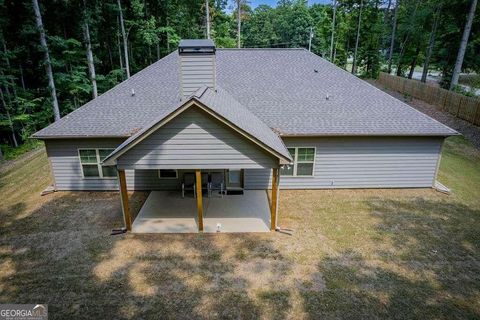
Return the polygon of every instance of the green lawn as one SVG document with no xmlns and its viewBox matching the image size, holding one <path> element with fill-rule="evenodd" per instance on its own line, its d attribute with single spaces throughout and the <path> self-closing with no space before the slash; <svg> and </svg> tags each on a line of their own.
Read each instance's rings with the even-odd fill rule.
<svg viewBox="0 0 480 320">
<path fill-rule="evenodd" d="M 131 235 L 109 236 L 110 229 L 122 223 L 119 197 L 115 192 L 61 192 L 40 198 L 39 192 L 51 182 L 47 159 L 43 150 L 28 154 L 7 167 L 0 168 L 0 303 L 48 303 L 51 319 L 82 318 L 134 319 L 143 318 L 209 318 L 320 319 L 324 318 L 469 319 L 480 318 L 480 152 L 462 138 L 453 137 L 445 143 L 439 180 L 452 189 L 451 196 L 428 189 L 281 191 L 280 225 L 296 229 L 293 236 L 276 233 L 263 234 Z M 145 197 L 145 193 L 133 193 L 132 202 L 135 212 Z"/>
</svg>

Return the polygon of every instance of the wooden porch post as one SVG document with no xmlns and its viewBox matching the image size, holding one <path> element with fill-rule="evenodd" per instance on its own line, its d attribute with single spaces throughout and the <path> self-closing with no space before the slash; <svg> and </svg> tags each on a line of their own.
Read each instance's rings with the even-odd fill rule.
<svg viewBox="0 0 480 320">
<path fill-rule="evenodd" d="M 129 209 L 128 196 L 126 182 L 125 171 L 118 168 L 119 186 L 121 199 L 123 216 L 124 216 L 125 226 L 127 230 L 127 231 L 131 231 L 132 225 L 132 221 Z"/>
<path fill-rule="evenodd" d="M 273 232 L 276 228 L 277 211 L 278 203 L 278 184 L 279 186 L 278 179 L 279 168 L 273 168 L 272 171 L 272 189 L 271 198 L 272 202 L 271 207 L 271 229 Z"/>
<path fill-rule="evenodd" d="M 195 171 L 196 177 L 196 195 L 197 205 L 198 221 L 198 225 L 199 231 L 203 231 L 204 227 L 203 226 L 203 206 L 202 191 L 201 170 L 197 170 Z"/>
</svg>

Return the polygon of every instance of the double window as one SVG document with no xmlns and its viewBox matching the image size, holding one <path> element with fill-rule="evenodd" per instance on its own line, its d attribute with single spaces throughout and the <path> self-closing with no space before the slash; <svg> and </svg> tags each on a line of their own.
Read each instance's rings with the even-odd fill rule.
<svg viewBox="0 0 480 320">
<path fill-rule="evenodd" d="M 280 173 L 283 176 L 313 176 L 315 155 L 315 148 L 309 147 L 298 147 L 294 148 L 288 148 L 288 150 L 291 155 L 293 159 L 293 164 L 285 165 L 281 168 Z"/>
<path fill-rule="evenodd" d="M 114 166 L 102 166 L 101 163 L 114 149 L 79 149 L 78 151 L 82 170 L 82 174 L 84 178 L 116 178 L 117 176 L 116 171 Z"/>
</svg>

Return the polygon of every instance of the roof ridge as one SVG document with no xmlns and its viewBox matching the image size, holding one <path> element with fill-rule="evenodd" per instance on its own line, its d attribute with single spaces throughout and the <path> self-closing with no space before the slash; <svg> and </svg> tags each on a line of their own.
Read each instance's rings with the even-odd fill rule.
<svg viewBox="0 0 480 320">
<path fill-rule="evenodd" d="M 189 99 L 193 97 L 200 98 L 201 98 L 206 91 L 207 89 L 208 91 L 209 87 L 205 85 L 203 85 L 198 89 L 191 95 L 188 97 Z M 188 100 L 187 98 L 186 100 Z"/>
<path fill-rule="evenodd" d="M 219 94 L 215 89 L 203 86 L 190 96 L 184 101 L 182 101 L 163 113 L 148 125 L 135 133 L 118 146 L 118 147 L 103 160 L 103 163 L 110 163 L 137 144 L 137 140 L 145 135 L 148 136 L 175 117 L 182 113 L 189 108 L 195 105 L 216 115 L 219 120 L 223 119 L 234 126 L 235 130 L 243 131 L 248 139 L 254 141 L 256 140 L 260 142 L 260 146 L 273 154 L 282 161 L 291 160 L 290 156 L 283 141 L 262 121 L 236 100 L 225 90 L 221 89 Z M 273 142 L 271 138 L 262 137 L 258 130 L 252 130 L 252 126 L 244 126 L 245 122 L 239 122 L 235 120 L 236 113 L 227 112 L 218 105 L 207 94 L 204 99 L 200 99 L 207 91 L 213 95 L 213 97 L 221 99 L 221 95 L 225 95 L 243 109 L 243 114 L 252 118 L 245 123 L 257 122 L 265 127 L 269 135 L 273 135 L 277 141 Z"/>
</svg>

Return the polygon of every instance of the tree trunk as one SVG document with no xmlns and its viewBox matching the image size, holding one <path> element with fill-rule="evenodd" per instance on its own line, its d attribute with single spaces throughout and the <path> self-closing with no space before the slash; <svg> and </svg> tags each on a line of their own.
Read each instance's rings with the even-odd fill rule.
<svg viewBox="0 0 480 320">
<path fill-rule="evenodd" d="M 400 46 L 401 48 L 398 58 L 397 67 L 397 76 L 401 76 L 402 75 L 401 68 L 402 60 L 405 53 L 405 49 L 409 39 L 410 33 L 407 33 L 404 38 L 404 42 L 403 40 Z"/>
<path fill-rule="evenodd" d="M 167 31 L 166 35 L 167 39 L 167 52 L 170 53 L 170 33 Z M 169 27 L 169 21 L 167 17 L 166 26 Z"/>
<path fill-rule="evenodd" d="M 131 43 L 128 43 L 128 49 L 129 55 L 128 53 L 129 59 L 129 63 L 130 63 L 134 64 L 133 47 L 133 42 L 129 42 Z M 128 36 L 128 31 L 127 33 L 127 38 Z"/>
<path fill-rule="evenodd" d="M 160 48 L 159 41 L 157 41 L 156 46 L 157 61 L 160 60 Z"/>
<path fill-rule="evenodd" d="M 383 23 L 385 27 L 387 26 L 390 19 L 390 10 L 392 2 L 392 0 L 388 0 L 388 4 L 386 9 L 385 12 L 384 16 Z M 382 45 L 381 49 L 384 49 L 386 46 L 386 37 L 384 33 L 382 36 Z"/>
<path fill-rule="evenodd" d="M 151 47 L 152 46 L 148 45 L 148 65 L 152 64 L 152 56 Z"/>
<path fill-rule="evenodd" d="M 15 132 L 13 124 L 9 110 L 8 105 L 7 107 L 4 97 L 3 90 L 4 89 L 0 88 L 0 99 L 4 108 L 6 111 L 6 113 L 10 129 L 11 129 L 12 136 L 12 140 L 15 147 L 18 147 L 18 144 L 16 139 Z"/>
<path fill-rule="evenodd" d="M 3 42 L 3 50 L 5 57 L 5 61 L 9 71 L 10 69 L 11 71 L 10 59 L 9 61 L 8 55 L 7 48 L 5 40 Z M 15 87 L 16 87 L 15 82 L 13 79 L 9 79 L 11 80 L 7 80 L 10 84 L 11 85 L 15 100 L 15 103 L 19 102 L 18 101 L 17 97 L 18 99 L 17 93 Z"/>
<path fill-rule="evenodd" d="M 109 43 L 107 41 L 105 44 L 106 48 L 107 47 L 109 59 L 110 66 L 110 70 L 113 70 L 114 66 L 113 68 L 113 60 L 111 47 Z"/>
<path fill-rule="evenodd" d="M 27 90 L 26 89 L 24 78 L 22 65 L 21 64 L 19 65 L 20 77 L 22 88 L 23 90 Z"/>
<path fill-rule="evenodd" d="M 429 65 L 435 42 L 436 31 L 438 26 L 439 18 L 440 20 L 441 5 L 438 5 L 436 11 L 429 40 L 429 44 L 427 50 L 424 64 L 422 73 L 421 82 L 425 83 L 427 78 L 428 73 Z"/>
<path fill-rule="evenodd" d="M 344 69 L 347 70 L 348 64 L 348 54 L 350 47 L 350 40 L 348 36 L 347 39 L 345 46 L 345 52 L 346 52 L 344 60 Z"/>
<path fill-rule="evenodd" d="M 119 60 L 120 68 L 122 71 L 122 80 L 123 78 L 123 60 L 121 46 L 120 37 L 120 33 L 117 33 L 117 43 L 119 56 Z"/>
<path fill-rule="evenodd" d="M 397 68 L 396 73 L 397 76 L 402 76 L 402 66 L 400 60 L 399 61 L 397 64 Z"/>
<path fill-rule="evenodd" d="M 358 47 L 360 35 L 361 24 L 361 20 L 363 5 L 363 0 L 361 0 L 360 5 L 357 29 L 356 41 L 355 45 L 353 61 L 352 68 L 352 74 L 356 74 L 357 72 L 357 57 Z"/>
<path fill-rule="evenodd" d="M 38 0 L 32 0 L 33 7 L 35 15 L 37 28 L 40 35 L 40 45 L 44 53 L 44 60 L 45 68 L 49 83 L 49 88 L 51 95 L 53 112 L 54 112 L 55 121 L 60 120 L 60 114 L 59 107 L 57 99 L 52 69 L 46 38 L 45 31 L 43 25 L 42 18 L 39 7 Z"/>
<path fill-rule="evenodd" d="M 3 159 L 3 154 L 0 146 L 0 161 L 4 160 Z"/>
<path fill-rule="evenodd" d="M 334 46 L 335 28 L 336 12 L 337 6 L 337 2 L 338 1 L 334 0 L 333 7 L 333 11 L 332 28 L 330 46 L 330 61 L 333 62 L 334 62 Z"/>
<path fill-rule="evenodd" d="M 119 11 L 120 22 L 121 30 L 123 41 L 124 52 L 125 62 L 125 67 L 127 76 L 127 80 L 130 76 L 129 62 L 128 51 L 128 45 L 127 38 L 125 30 L 123 18 L 123 14 L 120 0 L 117 0 L 118 7 Z"/>
<path fill-rule="evenodd" d="M 333 57 L 331 62 L 334 63 L 335 63 L 337 50 L 338 44 L 338 38 L 335 42 L 334 46 Z"/>
<path fill-rule="evenodd" d="M 206 12 L 206 25 L 207 39 L 209 39 L 211 38 L 210 31 L 210 19 L 209 4 L 209 0 L 205 0 Z"/>
<path fill-rule="evenodd" d="M 415 54 L 412 60 L 410 67 L 409 76 L 408 74 L 408 79 L 412 79 L 415 67 L 416 67 L 417 59 L 420 52 L 420 47 L 418 46 L 416 50 Z"/>
<path fill-rule="evenodd" d="M 240 48 L 241 48 L 241 0 L 237 0 L 237 47 Z"/>
<path fill-rule="evenodd" d="M 90 77 L 90 78 L 92 85 L 92 89 L 93 99 L 97 98 L 98 94 L 97 88 L 95 68 L 91 44 L 89 28 L 88 21 L 88 17 L 86 5 L 86 0 L 84 0 L 84 35 L 86 46 L 86 51 L 87 61 Z"/>
<path fill-rule="evenodd" d="M 311 52 L 311 47 L 313 35 L 313 28 L 311 27 L 310 26 L 309 39 L 308 51 Z"/>
<path fill-rule="evenodd" d="M 392 59 L 394 47 L 395 37 L 397 22 L 398 12 L 399 0 L 396 0 L 396 2 L 394 12 L 394 17 L 392 29 L 391 40 L 390 45 L 388 62 L 388 66 L 387 70 L 389 74 L 391 73 Z"/>
<path fill-rule="evenodd" d="M 477 0 L 472 0 L 467 20 L 465 26 L 460 45 L 452 77 L 449 90 L 453 90 L 458 83 L 459 77 L 461 70 L 468 41 L 472 25 L 477 4 Z"/>
</svg>

